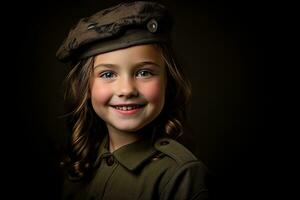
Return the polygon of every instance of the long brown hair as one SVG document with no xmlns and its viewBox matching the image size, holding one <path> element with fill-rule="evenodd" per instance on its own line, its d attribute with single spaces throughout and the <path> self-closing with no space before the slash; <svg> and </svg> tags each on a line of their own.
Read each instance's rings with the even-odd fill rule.
<svg viewBox="0 0 300 200">
<path fill-rule="evenodd" d="M 91 105 L 90 98 L 89 84 L 93 72 L 94 58 L 92 57 L 77 62 L 71 66 L 71 70 L 66 78 L 66 84 L 65 97 L 67 117 L 67 123 L 71 133 L 70 140 L 68 146 L 68 155 L 65 161 L 70 177 L 79 178 L 86 177 L 93 169 L 92 164 L 98 154 L 97 149 L 103 137 L 107 132 L 107 131 L 104 121 L 96 115 Z M 183 133 L 183 124 L 185 123 L 186 115 L 186 111 L 191 94 L 190 84 L 185 77 L 181 66 L 177 64 L 172 48 L 166 44 L 158 44 L 165 62 L 167 71 L 167 82 L 165 104 L 163 109 L 158 118 L 150 125 L 155 126 L 155 131 L 152 138 L 158 137 L 162 135 L 166 135 L 171 137 L 176 138 Z"/>
</svg>

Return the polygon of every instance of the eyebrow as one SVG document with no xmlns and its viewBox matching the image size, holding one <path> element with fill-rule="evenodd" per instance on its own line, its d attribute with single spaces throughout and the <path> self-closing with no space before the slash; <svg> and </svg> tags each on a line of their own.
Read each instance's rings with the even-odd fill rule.
<svg viewBox="0 0 300 200">
<path fill-rule="evenodd" d="M 94 65 L 94 69 L 98 67 L 102 67 L 113 68 L 117 67 L 117 65 L 111 64 L 102 63 L 100 64 L 99 64 L 95 66 Z"/>
<path fill-rule="evenodd" d="M 160 68 L 161 66 L 158 64 L 154 62 L 150 61 L 146 61 L 144 62 L 140 62 L 133 65 L 135 67 L 140 67 L 146 65 L 152 65 Z M 98 67 L 102 67 L 101 66 L 109 68 L 114 68 L 119 67 L 118 65 L 106 63 L 101 63 L 99 64 L 95 66 L 94 65 L 94 69 Z"/>
</svg>

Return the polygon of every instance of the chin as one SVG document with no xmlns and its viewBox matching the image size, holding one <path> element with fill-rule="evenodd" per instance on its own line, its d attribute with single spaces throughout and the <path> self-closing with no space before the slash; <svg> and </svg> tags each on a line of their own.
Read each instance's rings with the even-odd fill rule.
<svg viewBox="0 0 300 200">
<path fill-rule="evenodd" d="M 114 126 L 115 128 L 121 131 L 128 132 L 136 132 L 143 128 L 145 125 L 139 124 L 127 124 L 125 125 L 126 124 L 122 125 Z"/>
<path fill-rule="evenodd" d="M 138 127 L 119 127 L 121 128 L 116 128 L 119 130 L 125 132 L 136 132 L 142 128 Z"/>
</svg>

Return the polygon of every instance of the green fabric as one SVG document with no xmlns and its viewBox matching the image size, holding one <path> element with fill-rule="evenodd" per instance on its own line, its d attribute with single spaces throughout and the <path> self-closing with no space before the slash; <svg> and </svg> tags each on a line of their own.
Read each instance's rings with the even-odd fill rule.
<svg viewBox="0 0 300 200">
<path fill-rule="evenodd" d="M 161 138 L 152 145 L 151 141 L 146 139 L 135 142 L 124 146 L 115 151 L 111 154 L 108 150 L 107 145 L 107 140 L 104 140 L 100 147 L 98 163 L 99 167 L 92 180 L 87 183 L 66 181 L 65 188 L 64 199 L 85 200 L 93 199 L 106 200 L 119 200 L 117 199 L 132 200 L 138 199 L 145 200 L 164 200 L 207 199 L 207 190 L 205 184 L 205 179 L 207 172 L 206 168 L 192 153 L 179 143 L 169 138 Z"/>
<path fill-rule="evenodd" d="M 58 59 L 63 62 L 80 59 L 87 58 L 98 54 L 125 48 L 136 45 L 166 42 L 170 42 L 170 36 L 172 25 L 172 18 L 166 7 L 158 3 L 142 1 L 135 1 L 135 2 L 119 4 L 97 12 L 88 17 L 81 18 L 70 30 L 66 38 L 56 53 Z"/>
</svg>

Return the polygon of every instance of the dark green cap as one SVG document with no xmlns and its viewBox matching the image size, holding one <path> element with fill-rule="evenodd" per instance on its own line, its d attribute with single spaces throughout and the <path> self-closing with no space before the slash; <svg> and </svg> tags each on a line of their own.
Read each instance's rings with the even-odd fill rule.
<svg viewBox="0 0 300 200">
<path fill-rule="evenodd" d="M 124 3 L 102 10 L 91 16 L 86 18 L 82 18 L 69 32 L 68 36 L 60 47 L 56 54 L 57 58 L 61 61 L 66 62 L 76 59 L 81 59 L 103 53 L 136 45 L 155 43 L 162 43 L 170 41 L 170 32 L 172 25 L 172 20 L 170 15 L 165 6 L 156 2 L 138 1 L 134 1 L 136 2 Z"/>
</svg>

